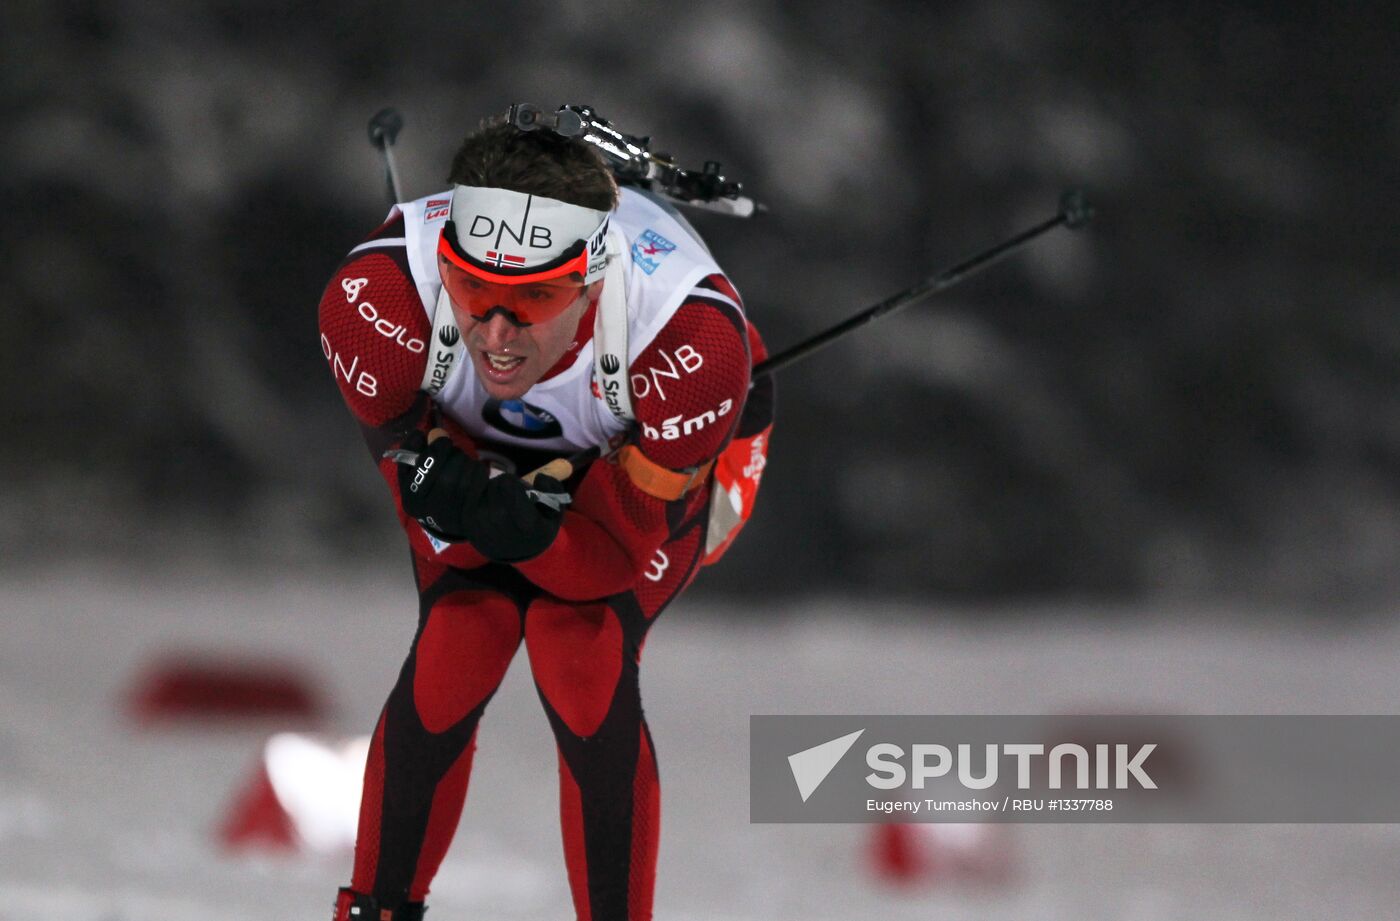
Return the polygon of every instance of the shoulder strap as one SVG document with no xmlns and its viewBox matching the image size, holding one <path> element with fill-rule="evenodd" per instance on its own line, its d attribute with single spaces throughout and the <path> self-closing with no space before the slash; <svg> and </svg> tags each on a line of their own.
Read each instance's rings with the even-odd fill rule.
<svg viewBox="0 0 1400 921">
<path fill-rule="evenodd" d="M 439 394 L 460 362 L 464 351 L 459 328 L 455 321 L 450 300 L 444 288 L 440 287 L 433 315 L 433 326 L 430 342 L 431 348 L 420 389 L 432 396 Z"/>
<path fill-rule="evenodd" d="M 628 244 L 620 232 L 613 228 L 609 233 L 609 249 L 613 256 L 605 272 L 603 288 L 595 318 L 594 341 L 595 378 L 599 383 L 605 404 L 617 419 L 629 425 L 635 421 L 630 392 L 628 338 L 629 327 L 623 254 L 628 251 Z"/>
</svg>

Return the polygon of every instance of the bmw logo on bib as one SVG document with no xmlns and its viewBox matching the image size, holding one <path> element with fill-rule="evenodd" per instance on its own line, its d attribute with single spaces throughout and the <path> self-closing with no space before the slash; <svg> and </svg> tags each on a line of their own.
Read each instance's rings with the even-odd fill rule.
<svg viewBox="0 0 1400 921">
<path fill-rule="evenodd" d="M 524 439 L 549 439 L 562 437 L 563 431 L 561 424 L 549 412 L 520 400 L 499 400 L 491 397 L 483 407 L 483 418 L 491 426 L 507 434 Z"/>
</svg>

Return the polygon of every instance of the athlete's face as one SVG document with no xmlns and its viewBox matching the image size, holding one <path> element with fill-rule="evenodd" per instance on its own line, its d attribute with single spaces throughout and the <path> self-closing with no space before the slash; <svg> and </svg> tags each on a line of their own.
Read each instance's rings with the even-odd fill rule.
<svg viewBox="0 0 1400 921">
<path fill-rule="evenodd" d="M 556 317 L 522 326 L 515 317 L 503 308 L 492 311 L 483 319 L 474 318 L 454 300 L 453 311 L 478 378 L 489 395 L 500 400 L 519 399 L 556 364 L 574 341 L 580 321 L 590 302 L 597 299 L 603 282 L 599 281 L 587 286 L 578 286 L 575 300 Z"/>
</svg>

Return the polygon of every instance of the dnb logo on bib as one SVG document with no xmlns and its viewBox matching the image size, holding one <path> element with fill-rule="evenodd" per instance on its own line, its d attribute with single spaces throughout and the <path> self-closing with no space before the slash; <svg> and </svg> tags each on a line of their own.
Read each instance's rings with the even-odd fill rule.
<svg viewBox="0 0 1400 921">
<path fill-rule="evenodd" d="M 562 437 L 562 426 L 549 412 L 520 400 L 499 400 L 491 397 L 483 407 L 483 418 L 491 426 L 510 435 L 525 439 L 548 439 Z"/>
<path fill-rule="evenodd" d="M 660 265 L 661 260 L 676 249 L 676 245 L 651 229 L 647 229 L 642 234 L 632 245 L 631 250 L 632 260 L 648 275 L 653 274 Z"/>
</svg>

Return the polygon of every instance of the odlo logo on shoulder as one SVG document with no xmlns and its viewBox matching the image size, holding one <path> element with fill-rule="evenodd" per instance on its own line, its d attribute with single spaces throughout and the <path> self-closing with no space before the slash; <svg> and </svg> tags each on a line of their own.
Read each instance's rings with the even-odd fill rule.
<svg viewBox="0 0 1400 921">
<path fill-rule="evenodd" d="M 378 333 L 405 348 L 412 353 L 419 354 L 425 350 L 426 345 L 422 339 L 408 336 L 406 326 L 394 323 L 379 314 L 377 309 L 369 300 L 361 300 L 356 311 Z"/>
</svg>

